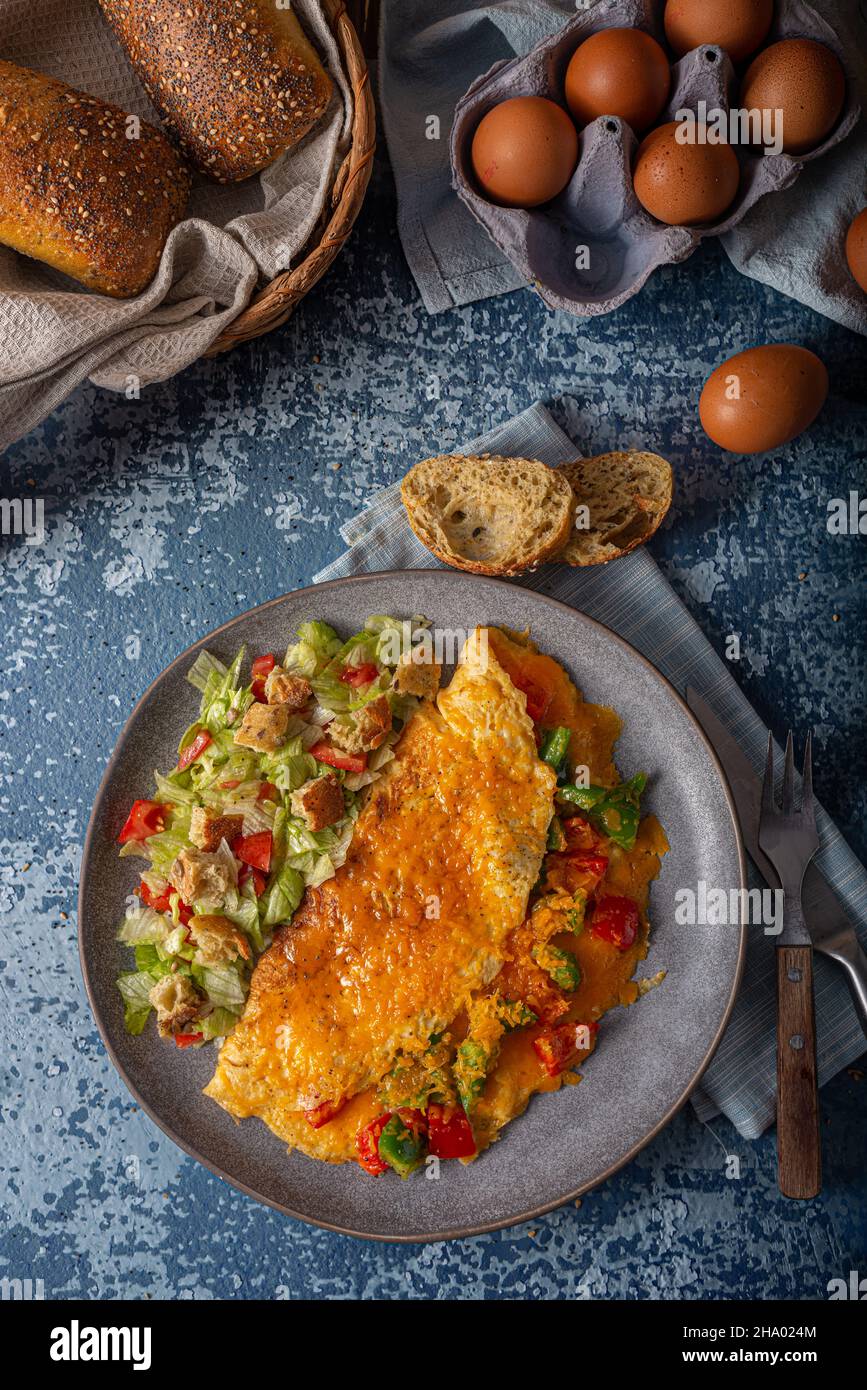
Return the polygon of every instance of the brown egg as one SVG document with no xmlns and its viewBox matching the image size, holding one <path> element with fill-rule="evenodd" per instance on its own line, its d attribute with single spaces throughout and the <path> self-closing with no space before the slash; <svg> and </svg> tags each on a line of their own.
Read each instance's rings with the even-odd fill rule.
<svg viewBox="0 0 867 1390">
<path fill-rule="evenodd" d="M 783 149 L 787 154 L 803 154 L 817 147 L 834 127 L 842 110 L 846 93 L 845 74 L 835 54 L 823 44 L 807 39 L 787 39 L 772 45 L 758 54 L 744 76 L 739 101 L 741 108 L 779 110 L 783 112 Z"/>
<path fill-rule="evenodd" d="M 578 136 L 572 121 L 561 107 L 546 98 L 530 96 L 509 99 L 496 106 L 483 117 L 474 135 L 471 156 L 474 172 L 483 191 L 491 200 L 505 206 L 529 208 L 547 202 L 563 190 L 575 169 L 578 157 Z"/>
<path fill-rule="evenodd" d="M 855 216 L 848 232 L 845 245 L 847 260 L 851 274 L 862 290 L 867 294 L 867 207 Z"/>
<path fill-rule="evenodd" d="M 667 0 L 664 16 L 666 38 L 678 57 L 702 45 L 715 45 L 725 50 L 734 62 L 739 62 L 754 52 L 766 38 L 773 18 L 773 0 Z"/>
<path fill-rule="evenodd" d="M 734 200 L 739 186 L 740 170 L 735 152 L 726 144 L 679 143 L 675 136 L 682 123 L 670 122 L 651 131 L 638 148 L 633 173 L 635 193 L 644 208 L 660 221 L 672 225 L 690 225 L 714 222 L 722 216 Z M 700 133 L 704 128 L 696 124 L 696 132 Z"/>
<path fill-rule="evenodd" d="M 640 29 L 612 28 L 596 32 L 578 47 L 568 66 L 565 82 L 566 101 L 576 122 L 582 126 L 603 115 L 619 117 L 641 134 L 657 119 L 668 98 L 671 79 L 669 63 L 661 46 L 649 35 Z"/>
<path fill-rule="evenodd" d="M 755 347 L 737 354 L 718 366 L 706 381 L 701 395 L 699 409 L 702 426 L 709 437 L 723 449 L 739 454 L 754 454 L 777 448 L 792 440 L 812 423 L 824 404 L 828 393 L 828 376 L 825 366 L 816 355 L 804 348 L 788 344 Z"/>
</svg>

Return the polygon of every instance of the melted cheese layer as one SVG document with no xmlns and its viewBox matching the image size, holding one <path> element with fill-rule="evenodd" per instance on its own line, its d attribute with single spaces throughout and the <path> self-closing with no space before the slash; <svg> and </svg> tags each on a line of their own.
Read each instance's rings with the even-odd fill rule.
<svg viewBox="0 0 867 1390">
<path fill-rule="evenodd" d="M 207 1094 L 238 1118 L 258 1114 L 282 1139 L 322 1158 L 345 1159 L 366 1104 L 362 1094 L 388 1072 L 398 1052 L 420 1051 L 463 1010 L 472 993 L 490 982 L 502 966 L 508 934 L 521 922 L 544 855 L 547 828 L 552 815 L 553 771 L 539 761 L 524 699 L 478 630 L 467 644 L 452 683 L 434 706 L 423 705 L 409 722 L 389 766 L 359 816 L 346 861 L 333 879 L 308 892 L 291 925 L 281 928 L 255 970 L 244 1016 L 223 1046 Z M 303 1118 L 303 1110 L 348 1097 L 358 1098 L 322 1130 L 313 1131 Z"/>
</svg>

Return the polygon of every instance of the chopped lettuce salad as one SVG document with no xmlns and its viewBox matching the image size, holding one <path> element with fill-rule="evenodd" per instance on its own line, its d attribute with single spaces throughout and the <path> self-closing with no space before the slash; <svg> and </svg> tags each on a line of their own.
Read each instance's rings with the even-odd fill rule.
<svg viewBox="0 0 867 1390">
<path fill-rule="evenodd" d="M 395 682 L 396 658 L 428 624 L 422 617 L 402 621 L 377 615 L 346 642 L 324 621 L 304 622 L 280 663 L 272 653 L 257 655 L 248 668 L 244 647 L 228 667 L 210 652 L 200 652 L 186 678 L 202 696 L 198 716 L 181 737 L 176 765 L 165 774 L 156 771 L 153 800 L 136 800 L 119 837 L 121 857 L 136 856 L 147 862 L 117 937 L 134 954 L 134 966 L 117 977 L 129 1033 L 140 1034 L 154 1011 L 160 1034 L 185 1048 L 229 1035 L 243 1010 L 254 964 L 279 924 L 290 922 L 306 888 L 323 883 L 343 863 L 364 794 L 394 756 L 393 747 L 418 701 Z"/>
</svg>

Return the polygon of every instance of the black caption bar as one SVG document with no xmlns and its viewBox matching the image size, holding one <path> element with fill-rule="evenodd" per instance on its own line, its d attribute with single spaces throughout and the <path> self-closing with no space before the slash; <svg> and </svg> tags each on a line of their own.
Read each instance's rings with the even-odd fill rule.
<svg viewBox="0 0 867 1390">
<path fill-rule="evenodd" d="M 307 1314 L 289 1304 L 274 1305 L 241 1300 L 229 1311 L 224 1303 L 183 1301 L 77 1302 L 24 1300 L 0 1300 L 0 1315 L 8 1337 L 26 1338 L 29 1363 L 53 1379 L 85 1372 L 92 1378 L 100 1372 L 174 1376 L 179 1365 L 197 1366 L 196 1378 L 247 1374 L 258 1364 L 263 1337 L 269 1342 L 272 1356 L 281 1344 L 286 1350 L 306 1340 Z M 700 1376 L 708 1366 L 732 1370 L 754 1366 L 784 1371 L 794 1366 L 821 1371 L 824 1376 L 849 1366 L 862 1345 L 867 1288 L 856 1287 L 823 1302 L 644 1301 L 591 1303 L 593 1337 L 598 1346 L 611 1334 L 619 1345 L 641 1346 L 656 1371 L 677 1365 Z M 485 1300 L 495 1322 L 504 1302 L 511 1331 L 515 1318 L 525 1319 L 528 1333 L 547 1326 L 547 1303 L 563 1308 L 560 1300 L 501 1300 Z M 367 1339 L 395 1327 L 393 1303 L 364 1302 L 361 1310 Z M 328 1342 L 329 1367 L 334 1373 L 334 1357 L 356 1365 L 352 1334 Z M 349 1331 L 354 1317 L 346 1303 L 339 1299 L 341 1327 Z M 467 1305 L 449 1301 L 446 1318 L 459 1321 Z M 473 1303 L 473 1319 L 479 1318 L 479 1304 Z M 402 1321 L 404 1335 L 413 1333 Z"/>
</svg>

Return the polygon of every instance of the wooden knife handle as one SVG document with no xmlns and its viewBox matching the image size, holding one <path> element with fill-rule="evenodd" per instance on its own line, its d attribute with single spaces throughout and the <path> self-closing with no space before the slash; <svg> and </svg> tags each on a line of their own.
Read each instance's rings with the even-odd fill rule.
<svg viewBox="0 0 867 1390">
<path fill-rule="evenodd" d="M 817 1196 L 821 1187 L 821 1165 L 812 958 L 811 946 L 776 947 L 778 1020 L 777 1027 L 777 1119 L 778 1181 L 781 1192 L 790 1198 L 807 1199 Z"/>
</svg>

